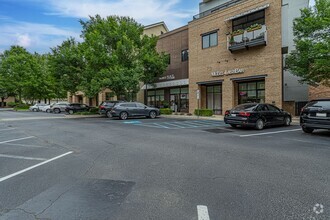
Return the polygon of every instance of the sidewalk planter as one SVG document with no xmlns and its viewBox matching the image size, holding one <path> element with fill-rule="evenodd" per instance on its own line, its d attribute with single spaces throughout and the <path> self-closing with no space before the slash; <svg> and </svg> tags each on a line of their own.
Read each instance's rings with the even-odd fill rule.
<svg viewBox="0 0 330 220">
<path fill-rule="evenodd" d="M 160 110 L 160 114 L 163 115 L 171 115 L 172 114 L 172 110 L 169 108 L 161 108 Z"/>
<path fill-rule="evenodd" d="M 198 116 L 212 116 L 213 114 L 213 110 L 211 109 L 195 109 L 194 114 Z"/>
</svg>

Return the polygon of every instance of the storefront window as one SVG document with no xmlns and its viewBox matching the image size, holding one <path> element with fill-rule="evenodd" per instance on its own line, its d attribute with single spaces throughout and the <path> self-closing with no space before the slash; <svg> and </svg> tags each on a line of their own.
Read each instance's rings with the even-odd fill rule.
<svg viewBox="0 0 330 220">
<path fill-rule="evenodd" d="M 207 92 L 207 107 L 208 109 L 212 109 L 214 112 L 214 114 L 222 114 L 222 86 L 220 85 L 216 85 L 212 86 L 207 86 L 206 90 Z"/>
<path fill-rule="evenodd" d="M 189 92 L 188 87 L 185 87 L 181 88 L 176 88 L 170 89 L 170 108 L 171 108 L 173 112 L 188 112 L 189 110 Z"/>
<path fill-rule="evenodd" d="M 239 83 L 238 86 L 238 98 L 239 104 L 256 102 L 259 103 L 264 103 L 265 101 L 265 81 L 258 81 L 256 82 L 249 82 Z"/>
<path fill-rule="evenodd" d="M 165 101 L 164 92 L 165 94 L 164 90 L 150 90 L 152 91 L 148 91 L 147 96 L 147 105 L 159 108 L 163 108 L 164 106 L 164 99 Z"/>
</svg>

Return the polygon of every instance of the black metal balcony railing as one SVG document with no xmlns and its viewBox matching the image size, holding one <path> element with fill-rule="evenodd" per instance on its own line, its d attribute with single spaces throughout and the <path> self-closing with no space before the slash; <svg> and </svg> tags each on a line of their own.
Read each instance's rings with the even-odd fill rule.
<svg viewBox="0 0 330 220">
<path fill-rule="evenodd" d="M 193 17 L 194 20 L 197 19 L 204 17 L 214 12 L 222 10 L 237 4 L 241 2 L 242 1 L 244 0 L 233 0 L 231 1 L 230 1 L 215 7 L 203 12 L 198 14 L 194 16 Z"/>
<path fill-rule="evenodd" d="M 263 45 L 267 45 L 267 30 L 266 25 L 261 25 L 263 26 L 259 29 L 250 31 L 245 30 L 243 33 L 235 35 L 236 36 L 229 35 L 227 38 L 227 47 L 231 52 L 244 49 L 248 49 L 250 47 L 258 46 Z"/>
</svg>

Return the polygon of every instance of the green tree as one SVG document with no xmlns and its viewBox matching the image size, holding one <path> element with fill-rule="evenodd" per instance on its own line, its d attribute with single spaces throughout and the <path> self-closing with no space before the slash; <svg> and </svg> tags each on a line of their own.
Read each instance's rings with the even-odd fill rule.
<svg viewBox="0 0 330 220">
<path fill-rule="evenodd" d="M 5 83 L 7 90 L 13 93 L 18 95 L 19 101 L 22 102 L 22 95 L 24 94 L 24 90 L 28 82 L 29 78 L 33 73 L 34 69 L 33 64 L 34 66 L 33 58 L 32 54 L 26 51 L 26 49 L 20 46 L 13 46 L 8 50 L 4 51 L 4 53 L 0 55 L 0 61 L 1 59 L 0 68 L 0 75 L 2 79 Z"/>
<path fill-rule="evenodd" d="M 62 44 L 56 47 L 51 49 L 52 51 L 48 58 L 51 72 L 55 79 L 55 96 L 58 98 L 66 97 L 66 92 L 69 92 L 73 94 L 78 91 L 82 81 L 82 75 L 85 70 L 85 63 L 83 57 L 83 53 L 81 52 L 80 45 L 74 38 L 70 38 L 65 40 Z"/>
<path fill-rule="evenodd" d="M 295 19 L 293 28 L 295 39 L 294 39 L 296 50 L 292 51 L 286 59 L 286 67 L 294 74 L 300 77 L 302 82 L 313 85 L 314 84 L 330 85 L 330 0 L 316 0 L 315 7 L 313 8 L 306 8 L 301 10 L 301 17 Z"/>
<path fill-rule="evenodd" d="M 158 77 L 162 76 L 164 72 L 165 72 L 168 65 L 168 55 L 162 52 L 163 53 L 158 53 L 156 49 L 157 42 L 158 38 L 154 36 L 150 37 L 146 35 L 144 35 L 142 39 L 143 45 L 143 47 L 141 51 L 141 60 L 143 68 L 143 71 L 141 77 L 140 75 L 140 80 L 145 84 L 146 88 L 145 96 L 146 94 L 147 96 L 148 88 L 148 84 L 154 84 L 154 83 Z"/>
<path fill-rule="evenodd" d="M 139 81 L 145 81 L 148 72 L 154 76 L 156 69 L 163 75 L 163 64 L 159 65 L 163 59 L 155 50 L 156 43 L 156 38 L 143 37 L 143 26 L 137 23 L 134 19 L 128 17 L 110 16 L 103 19 L 98 15 L 85 22 L 81 21 L 83 29 L 82 34 L 83 39 L 82 48 L 86 65 L 81 86 L 83 92 L 89 97 L 95 97 L 103 88 L 109 88 L 118 96 L 125 95 L 128 99 L 132 99 L 139 90 Z"/>
</svg>

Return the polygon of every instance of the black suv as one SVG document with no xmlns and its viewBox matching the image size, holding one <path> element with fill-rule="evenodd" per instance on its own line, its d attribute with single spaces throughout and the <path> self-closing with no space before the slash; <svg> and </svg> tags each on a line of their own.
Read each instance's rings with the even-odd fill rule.
<svg viewBox="0 0 330 220">
<path fill-rule="evenodd" d="M 300 118 L 300 124 L 302 128 L 303 131 L 307 133 L 311 133 L 316 129 L 329 129 L 330 131 L 330 99 L 321 99 L 317 100 L 313 100 L 306 104 L 301 111 Z"/>
<path fill-rule="evenodd" d="M 110 118 L 112 117 L 111 113 L 110 112 L 114 106 L 118 103 L 125 102 L 123 101 L 103 101 L 99 106 L 99 114 L 101 115 L 105 115 Z"/>
</svg>

